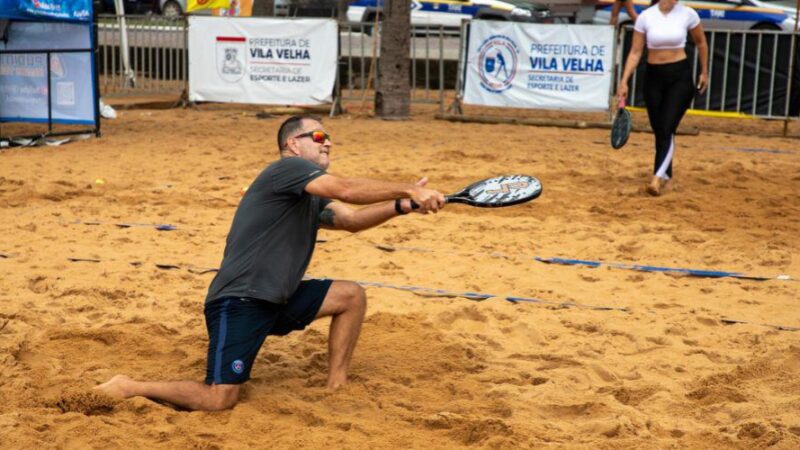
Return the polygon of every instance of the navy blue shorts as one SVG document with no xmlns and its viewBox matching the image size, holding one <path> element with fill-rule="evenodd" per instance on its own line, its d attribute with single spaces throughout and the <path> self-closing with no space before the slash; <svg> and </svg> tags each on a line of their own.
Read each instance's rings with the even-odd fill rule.
<svg viewBox="0 0 800 450">
<path fill-rule="evenodd" d="M 205 315 L 209 338 L 207 365 L 206 384 L 240 384 L 249 380 L 253 363 L 263 343 L 268 335 L 285 335 L 296 330 L 302 330 L 314 320 L 332 283 L 332 280 L 308 280 L 302 282 L 297 290 L 284 306 L 257 299 L 230 297 L 217 299 L 205 305 Z"/>
</svg>

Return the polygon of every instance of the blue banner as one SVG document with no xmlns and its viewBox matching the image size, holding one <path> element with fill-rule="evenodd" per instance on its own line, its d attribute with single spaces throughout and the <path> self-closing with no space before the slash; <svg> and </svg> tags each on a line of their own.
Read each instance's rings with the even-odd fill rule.
<svg viewBox="0 0 800 450">
<path fill-rule="evenodd" d="M 37 20 L 82 21 L 89 22 L 93 19 L 92 0 L 0 0 L 0 19 L 8 18 L 12 19 Z"/>
<path fill-rule="evenodd" d="M 95 90 L 94 86 L 91 25 L 65 22 L 32 22 L 14 21 L 10 25 L 7 35 L 7 44 L 0 43 L 0 121 L 48 122 L 48 103 L 51 108 L 53 122 L 64 124 L 95 124 Z M 31 53 L 3 53 L 3 50 L 31 50 Z M 59 52 L 59 50 L 87 50 L 84 52 Z"/>
</svg>

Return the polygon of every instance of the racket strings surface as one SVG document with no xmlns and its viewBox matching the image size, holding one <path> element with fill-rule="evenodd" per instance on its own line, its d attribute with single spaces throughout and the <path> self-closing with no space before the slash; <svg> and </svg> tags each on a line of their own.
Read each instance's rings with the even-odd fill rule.
<svg viewBox="0 0 800 450">
<path fill-rule="evenodd" d="M 534 199 L 541 193 L 541 183 L 536 178 L 525 175 L 512 175 L 510 176 L 500 176 L 480 181 L 467 187 L 460 192 L 448 197 L 448 201 L 488 207 L 499 206 L 509 206 Z"/>
<path fill-rule="evenodd" d="M 614 149 L 618 149 L 622 147 L 627 143 L 632 127 L 632 120 L 630 112 L 621 107 L 618 111 L 612 125 L 611 136 L 611 145 Z"/>
</svg>

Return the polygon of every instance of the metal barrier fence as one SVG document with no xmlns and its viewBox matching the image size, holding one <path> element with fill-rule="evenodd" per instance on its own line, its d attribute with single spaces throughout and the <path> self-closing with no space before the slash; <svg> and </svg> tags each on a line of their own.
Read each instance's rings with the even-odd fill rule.
<svg viewBox="0 0 800 450">
<path fill-rule="evenodd" d="M 100 15 L 97 20 L 98 36 L 98 50 L 97 65 L 101 96 L 118 96 L 174 93 L 179 94 L 184 91 L 188 82 L 188 68 L 187 21 L 185 17 L 167 17 L 155 15 L 125 17 L 129 50 L 130 68 L 133 76 L 132 81 L 125 72 L 123 65 L 122 37 L 118 18 L 113 15 Z"/>
<path fill-rule="evenodd" d="M 411 101 L 417 103 L 443 103 L 445 87 L 453 88 L 447 82 L 454 83 L 457 68 L 460 33 L 456 30 L 448 29 L 441 26 L 421 26 L 412 28 L 410 46 L 410 60 Z M 377 75 L 377 61 L 380 56 L 380 42 L 379 33 L 372 33 L 372 26 L 359 23 L 339 23 L 340 35 L 339 86 L 342 100 L 372 99 L 371 93 L 380 87 L 380 81 Z"/>
<path fill-rule="evenodd" d="M 709 47 L 709 87 L 705 94 L 696 96 L 691 108 L 712 111 L 742 113 L 758 117 L 774 119 L 796 118 L 800 112 L 800 77 L 798 73 L 798 35 L 771 31 L 706 31 Z M 98 68 L 100 93 L 104 96 L 163 94 L 180 94 L 186 90 L 188 83 L 187 21 L 185 17 L 172 18 L 160 16 L 126 16 L 130 54 L 130 68 L 134 76 L 134 83 L 127 77 L 122 66 L 121 35 L 117 16 L 100 15 L 98 19 Z M 456 87 L 459 53 L 462 43 L 462 30 L 445 29 L 439 25 L 412 28 L 410 46 L 412 103 L 439 103 L 443 108 L 445 91 Z M 337 94 L 340 99 L 373 102 L 374 90 L 381 87 L 377 72 L 377 61 L 380 56 L 379 30 L 375 33 L 371 24 L 353 23 L 339 23 L 340 37 Z M 644 106 L 642 91 L 644 72 L 644 60 L 630 80 L 630 106 Z M 617 66 L 617 80 L 619 80 L 632 35 L 632 28 L 621 28 L 620 33 L 622 58 Z M 691 41 L 687 47 L 696 74 L 699 67 L 697 53 Z"/>
<path fill-rule="evenodd" d="M 126 16 L 130 54 L 130 67 L 134 76 L 134 83 L 130 82 L 124 71 L 120 27 L 117 16 L 100 15 L 98 19 L 98 69 L 101 96 L 116 96 L 158 94 L 179 94 L 186 89 L 188 81 L 187 21 L 185 17 L 172 18 L 160 16 Z M 415 27 L 411 32 L 411 71 L 410 75 L 413 103 L 440 103 L 448 80 L 454 83 L 460 40 L 459 32 L 439 27 Z M 338 91 L 345 100 L 365 100 L 372 102 L 375 88 L 380 85 L 376 66 L 380 53 L 380 43 L 371 26 L 359 23 L 341 23 L 340 27 L 339 74 Z"/>
<path fill-rule="evenodd" d="M 800 78 L 798 74 L 798 35 L 773 31 L 723 31 L 709 30 L 705 33 L 709 48 L 709 79 L 708 88 L 704 94 L 697 94 L 690 108 L 709 111 L 739 113 L 761 118 L 786 120 L 797 119 L 800 112 Z M 629 106 L 644 106 L 643 83 L 645 76 L 645 57 L 629 81 Z M 620 30 L 622 57 L 618 65 L 616 79 L 619 83 L 630 46 L 633 30 L 627 27 Z M 699 71 L 698 53 L 690 39 L 686 50 L 692 62 L 692 68 L 695 79 Z"/>
</svg>

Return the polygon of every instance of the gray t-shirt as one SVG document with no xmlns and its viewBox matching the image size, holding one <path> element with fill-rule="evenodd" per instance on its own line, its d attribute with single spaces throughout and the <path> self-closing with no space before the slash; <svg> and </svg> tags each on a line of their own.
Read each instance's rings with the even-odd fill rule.
<svg viewBox="0 0 800 450">
<path fill-rule="evenodd" d="M 285 157 L 269 165 L 248 188 L 236 212 L 226 242 L 223 260 L 219 271 L 209 287 L 206 303 L 219 298 L 231 296 L 255 298 L 279 304 L 285 304 L 298 287 L 310 261 L 314 249 L 319 223 L 319 213 L 331 202 L 304 192 L 304 188 L 311 181 L 324 174 L 325 170 L 307 160 L 297 157 Z"/>
</svg>

